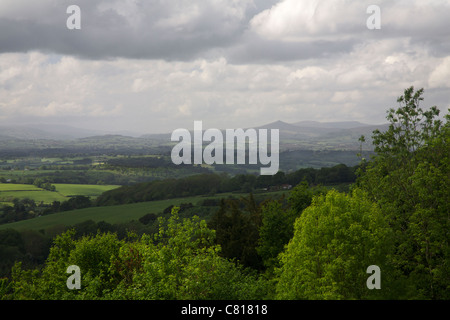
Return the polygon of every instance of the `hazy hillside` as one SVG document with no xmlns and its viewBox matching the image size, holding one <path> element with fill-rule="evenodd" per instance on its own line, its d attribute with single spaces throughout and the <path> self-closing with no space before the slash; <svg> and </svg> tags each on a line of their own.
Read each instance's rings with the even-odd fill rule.
<svg viewBox="0 0 450 320">
<path fill-rule="evenodd" d="M 146 148 L 173 144 L 170 140 L 171 133 L 141 135 L 140 137 L 117 134 L 110 134 L 71 127 L 61 126 L 46 126 L 41 128 L 22 126 L 8 126 L 2 125 L 0 129 L 0 145 L 5 149 L 14 149 L 26 147 L 43 148 L 49 147 L 53 148 L 80 147 L 92 146 L 96 148 L 114 147 L 139 148 Z M 385 130 L 386 125 L 369 125 L 354 121 L 338 122 L 327 122 L 303 121 L 290 124 L 282 121 L 277 121 L 260 126 L 254 129 L 278 129 L 280 133 L 280 150 L 355 150 L 360 148 L 358 138 L 364 134 L 367 142 L 363 147 L 368 150 L 372 148 L 370 138 L 375 129 Z"/>
<path fill-rule="evenodd" d="M 292 124 L 301 127 L 308 127 L 333 128 L 346 129 L 360 127 L 364 127 L 369 125 L 356 121 L 350 121 L 332 122 L 328 122 L 308 121 L 300 121 Z"/>
<path fill-rule="evenodd" d="M 74 139 L 88 137 L 93 135 L 102 134 L 102 132 L 90 130 L 81 129 L 69 126 L 57 125 L 44 125 L 46 124 L 39 125 L 36 124 L 32 125 L 0 125 L 0 136 L 6 136 L 10 138 L 20 139 L 27 140 L 72 140 Z"/>
<path fill-rule="evenodd" d="M 10 125 L 0 124 L 0 137 L 9 138 L 28 140 L 72 140 L 86 138 L 94 136 L 113 135 L 120 135 L 136 137 L 141 134 L 129 131 L 121 131 L 113 132 L 97 130 L 92 130 L 63 125 L 47 124 L 32 124 Z"/>
<path fill-rule="evenodd" d="M 338 149 L 353 150 L 358 149 L 360 145 L 358 140 L 361 135 L 365 135 L 367 143 L 362 147 L 365 149 L 371 149 L 371 139 L 372 133 L 375 129 L 386 130 L 388 125 L 369 125 L 354 121 L 340 122 L 326 122 L 304 121 L 291 124 L 281 121 L 277 121 L 266 125 L 260 126 L 259 129 L 263 128 L 270 129 L 279 129 L 282 149 L 311 149 L 315 150 L 328 149 Z"/>
</svg>

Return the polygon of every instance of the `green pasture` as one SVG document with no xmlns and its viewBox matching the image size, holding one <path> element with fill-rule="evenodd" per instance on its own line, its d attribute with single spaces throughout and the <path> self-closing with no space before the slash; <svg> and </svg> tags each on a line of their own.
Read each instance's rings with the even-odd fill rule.
<svg viewBox="0 0 450 320">
<path fill-rule="evenodd" d="M 16 198 L 23 199 L 27 198 L 32 199 L 36 202 L 51 203 L 54 201 L 63 201 L 68 199 L 64 196 L 55 192 L 48 191 L 37 187 L 33 185 L 21 184 L 0 183 L 0 204 L 10 205 L 12 201 Z"/>
<path fill-rule="evenodd" d="M 26 198 L 34 200 L 37 203 L 43 202 L 43 203 L 47 204 L 51 203 L 55 201 L 65 201 L 69 199 L 69 198 L 62 195 L 56 192 L 53 192 L 41 189 L 36 190 L 24 191 L 0 191 L 0 202 L 12 202 L 15 198 L 20 199 L 24 199 Z"/>
<path fill-rule="evenodd" d="M 21 184 L 4 183 L 0 183 L 0 192 L 4 192 L 21 191 L 39 191 L 43 189 L 41 189 L 33 185 Z"/>
<path fill-rule="evenodd" d="M 70 196 L 81 195 L 93 197 L 97 197 L 104 192 L 120 187 L 116 185 L 95 185 L 73 184 L 53 184 L 55 187 L 57 192 L 67 197 Z"/>
<path fill-rule="evenodd" d="M 115 185 L 94 185 L 72 184 L 54 184 L 56 188 L 55 192 L 50 191 L 39 188 L 33 185 L 23 184 L 0 183 L 0 204 L 9 205 L 15 198 L 22 199 L 28 198 L 33 200 L 37 203 L 43 202 L 43 203 L 48 204 L 59 200 L 60 202 L 68 200 L 72 196 L 80 195 L 94 198 L 106 191 L 119 187 Z"/>
<path fill-rule="evenodd" d="M 241 196 L 248 196 L 248 194 L 223 193 L 212 196 L 196 196 L 172 199 L 154 201 L 112 206 L 98 207 L 93 207 L 57 213 L 38 217 L 31 219 L 0 225 L 0 230 L 11 228 L 18 230 L 44 230 L 56 226 L 71 226 L 89 220 L 96 222 L 104 221 L 110 223 L 126 223 L 133 220 L 137 220 L 146 214 L 151 213 L 159 214 L 166 208 L 172 205 L 176 206 L 185 203 L 199 204 L 201 200 L 216 198 L 214 199 L 226 198 L 233 196 L 238 198 Z M 268 197 L 272 196 L 277 198 L 288 191 L 264 193 Z"/>
<path fill-rule="evenodd" d="M 82 209 L 63 212 L 42 216 L 31 219 L 0 225 L 0 230 L 11 228 L 17 230 L 44 230 L 58 225 L 69 226 L 89 220 L 92 220 L 96 222 L 103 221 L 110 223 L 114 223 L 129 222 L 133 220 L 137 220 L 141 217 L 148 213 L 153 213 L 157 214 L 162 212 L 166 208 L 171 205 L 178 205 L 190 202 L 194 204 L 200 200 L 205 198 L 201 196 L 190 197 L 175 199 L 155 201 L 138 203 L 123 205 L 100 207 L 93 207 Z"/>
</svg>

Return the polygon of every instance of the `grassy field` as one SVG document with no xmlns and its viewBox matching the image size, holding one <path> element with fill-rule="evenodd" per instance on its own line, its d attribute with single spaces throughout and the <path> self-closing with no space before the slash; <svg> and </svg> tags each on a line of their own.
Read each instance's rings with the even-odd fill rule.
<svg viewBox="0 0 450 320">
<path fill-rule="evenodd" d="M 201 196 L 193 197 L 137 203 L 124 205 L 101 207 L 94 207 L 58 213 L 12 223 L 0 225 L 0 230 L 10 228 L 17 230 L 25 230 L 30 229 L 35 230 L 46 229 L 58 225 L 69 226 L 89 220 L 92 220 L 96 222 L 103 221 L 110 223 L 116 223 L 127 222 L 138 219 L 148 213 L 157 213 L 161 212 L 170 205 L 178 205 L 190 202 L 194 204 L 200 200 L 205 198 Z"/>
<path fill-rule="evenodd" d="M 75 184 L 53 184 L 56 188 L 56 192 L 57 192 L 67 197 L 71 196 L 80 195 L 88 196 L 92 197 L 96 197 L 104 192 L 120 187 L 115 185 L 87 185 L 79 184 L 81 185 Z"/>
<path fill-rule="evenodd" d="M 33 200 L 37 203 L 43 202 L 44 204 L 48 204 L 54 201 L 66 201 L 72 196 L 82 195 L 94 198 L 104 192 L 119 187 L 114 185 L 101 185 L 55 184 L 56 190 L 55 192 L 50 191 L 39 188 L 33 185 L 23 184 L 0 183 L 0 204 L 10 205 L 14 198 L 23 199 L 28 198 Z"/>
<path fill-rule="evenodd" d="M 138 219 L 146 214 L 151 213 L 158 214 L 171 205 L 179 205 L 182 203 L 191 203 L 195 205 L 204 199 L 219 198 L 226 198 L 232 195 L 236 197 L 243 196 L 247 196 L 247 194 L 237 194 L 226 193 L 213 196 L 197 196 L 147 202 L 113 206 L 99 207 L 94 207 L 57 213 L 12 223 L 0 225 L 0 230 L 11 228 L 17 230 L 36 230 L 47 229 L 56 226 L 69 226 L 89 220 L 92 220 L 96 222 L 103 221 L 110 223 L 123 223 Z M 274 198 L 279 196 L 282 192 L 276 192 L 270 193 Z"/>
<path fill-rule="evenodd" d="M 0 183 L 0 192 L 4 192 L 21 191 L 36 191 L 43 190 L 33 185 L 20 184 L 4 183 Z"/>
<path fill-rule="evenodd" d="M 24 199 L 26 198 L 34 200 L 37 203 L 43 202 L 44 204 L 48 204 L 54 201 L 64 201 L 70 199 L 56 192 L 46 191 L 48 190 L 39 189 L 41 190 L 19 191 L 0 191 L 0 203 L 7 202 L 12 202 L 12 200 L 16 198 L 20 199 Z"/>
<path fill-rule="evenodd" d="M 44 203 L 51 203 L 54 201 L 63 201 L 68 199 L 68 198 L 58 193 L 45 190 L 37 187 L 33 185 L 21 184 L 12 184 L 6 183 L 4 184 L 0 183 L 0 204 L 10 205 L 14 198 L 22 199 L 26 198 L 33 199 L 37 203 L 43 202 Z"/>
</svg>

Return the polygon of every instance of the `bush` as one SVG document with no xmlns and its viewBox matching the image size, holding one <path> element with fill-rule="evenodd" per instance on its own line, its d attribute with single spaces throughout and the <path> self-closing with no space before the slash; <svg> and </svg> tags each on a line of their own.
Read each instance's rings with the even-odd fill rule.
<svg viewBox="0 0 450 320">
<path fill-rule="evenodd" d="M 265 297 L 269 282 L 238 265 L 219 256 L 220 248 L 214 244 L 215 232 L 207 228 L 206 222 L 197 217 L 181 220 L 178 216 L 178 208 L 174 208 L 170 218 L 166 221 L 160 220 L 160 229 L 155 238 L 145 234 L 140 237 L 130 234 L 127 240 L 119 240 L 114 233 L 98 233 L 93 236 L 86 236 L 74 241 L 75 231 L 70 230 L 56 237 L 43 270 L 24 270 L 18 262 L 13 268 L 11 283 L 0 283 L 0 290 L 7 293 L 6 298 L 15 299 L 179 299 L 261 299 Z M 69 276 L 66 272 L 69 265 L 78 265 L 81 271 L 81 290 L 69 290 L 65 284 Z"/>
</svg>

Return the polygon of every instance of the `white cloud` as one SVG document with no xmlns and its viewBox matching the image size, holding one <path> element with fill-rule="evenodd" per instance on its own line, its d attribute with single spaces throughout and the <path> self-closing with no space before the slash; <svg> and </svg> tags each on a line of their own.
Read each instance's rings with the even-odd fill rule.
<svg viewBox="0 0 450 320">
<path fill-rule="evenodd" d="M 133 82 L 131 90 L 136 93 L 143 92 L 150 88 L 150 83 L 141 78 L 138 78 L 133 81 Z"/>
<path fill-rule="evenodd" d="M 346 34 L 349 30 L 357 28 L 361 29 L 365 28 L 365 22 L 367 18 L 366 11 L 367 6 L 361 1 L 338 0 L 334 1 L 313 0 L 309 1 L 285 0 L 270 8 L 270 10 L 266 10 L 254 17 L 251 22 L 251 26 L 256 33 L 265 38 L 272 39 L 299 40 L 307 40 L 313 37 L 317 39 L 322 36 L 328 38 L 337 34 L 341 36 Z"/>
<path fill-rule="evenodd" d="M 296 84 L 300 84 L 303 88 L 308 89 L 317 89 L 320 87 L 326 87 L 334 81 L 334 75 L 330 71 L 323 68 L 319 66 L 309 66 L 297 70 L 289 75 L 287 79 L 287 85 L 290 86 Z"/>
<path fill-rule="evenodd" d="M 437 88 L 450 88 L 450 56 L 448 56 L 441 60 L 442 61 L 433 71 L 430 75 L 428 82 L 430 87 Z"/>
<path fill-rule="evenodd" d="M 254 17 L 250 23 L 251 31 L 264 39 L 291 42 L 299 42 L 325 40 L 336 42 L 352 39 L 359 42 L 363 42 L 367 39 L 381 37 L 388 38 L 407 37 L 416 38 L 421 41 L 443 39 L 448 39 L 448 35 L 450 8 L 450 1 L 446 0 L 425 1 L 419 0 L 383 0 L 375 2 L 381 8 L 381 30 L 368 30 L 366 23 L 371 14 L 367 13 L 367 8 L 375 3 L 372 1 L 334 0 L 335 1 L 321 0 L 300 1 L 296 0 L 283 0 L 269 9 L 263 11 Z"/>
<path fill-rule="evenodd" d="M 372 45 L 360 46 L 351 54 L 325 61 L 319 59 L 281 64 L 264 64 L 236 65 L 228 63 L 225 58 L 172 63 L 161 60 L 140 60 L 120 59 L 100 62 L 64 57 L 51 61 L 50 56 L 38 53 L 0 55 L 0 83 L 8 83 L 0 89 L 2 100 L 2 113 L 18 117 L 30 116 L 67 121 L 74 125 L 82 118 L 109 129 L 131 129 L 143 131 L 168 132 L 172 128 L 187 127 L 195 120 L 203 120 L 215 127 L 244 127 L 259 125 L 279 119 L 290 122 L 305 120 L 335 120 L 355 119 L 371 123 L 383 122 L 386 109 L 392 105 L 398 95 L 411 84 L 431 88 L 443 85 L 448 78 L 449 60 L 430 59 L 423 50 L 410 55 L 400 51 L 387 54 L 387 46 Z M 424 60 L 430 61 L 434 67 L 420 68 Z M 7 62 L 14 61 L 14 70 Z"/>
</svg>

